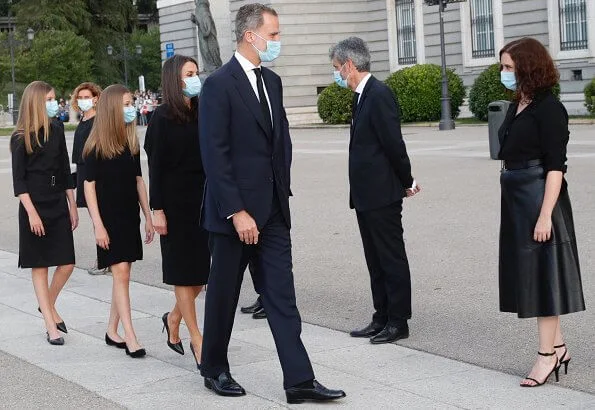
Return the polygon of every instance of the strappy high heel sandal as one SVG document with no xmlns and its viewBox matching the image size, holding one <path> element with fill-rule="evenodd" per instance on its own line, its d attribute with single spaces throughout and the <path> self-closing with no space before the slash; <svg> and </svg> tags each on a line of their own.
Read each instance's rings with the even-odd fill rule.
<svg viewBox="0 0 595 410">
<path fill-rule="evenodd" d="M 564 366 L 564 374 L 567 374 L 568 366 L 571 359 L 572 358 L 565 359 L 566 355 L 567 355 L 568 349 L 566 348 L 562 356 L 558 358 L 559 363 L 558 368 L 560 368 L 563 364 Z M 560 345 L 558 345 L 554 346 L 555 349 L 560 348 L 566 347 L 565 343 Z"/>
<path fill-rule="evenodd" d="M 542 382 L 530 377 L 525 377 L 525 380 L 530 380 L 536 383 L 537 384 L 533 385 L 520 384 L 521 387 L 538 387 L 546 383 L 549 378 L 553 372 L 555 374 L 556 382 L 560 381 L 559 380 L 559 371 L 560 367 L 558 358 L 556 356 L 556 362 L 554 366 Z M 549 357 L 549 356 L 553 356 L 556 354 L 555 351 L 551 353 L 546 353 L 538 352 L 539 355 Z"/>
</svg>

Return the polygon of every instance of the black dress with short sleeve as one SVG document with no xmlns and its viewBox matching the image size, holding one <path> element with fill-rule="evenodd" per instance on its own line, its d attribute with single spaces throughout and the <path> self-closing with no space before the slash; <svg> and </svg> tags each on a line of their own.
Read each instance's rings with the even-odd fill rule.
<svg viewBox="0 0 595 410">
<path fill-rule="evenodd" d="M 18 266 L 24 268 L 34 268 L 67 265 L 75 263 L 74 243 L 67 198 L 65 191 L 73 187 L 63 125 L 54 119 L 50 124 L 49 140 L 34 146 L 32 154 L 27 153 L 22 133 L 16 132 L 12 135 L 10 143 L 12 158 L 13 183 L 15 196 L 26 193 L 30 195 L 33 204 L 43 223 L 45 235 L 40 237 L 31 232 L 28 214 L 21 202 L 19 206 L 19 259 Z M 39 131 L 40 139 L 44 132 L 43 128 Z"/>
<path fill-rule="evenodd" d="M 517 313 L 520 318 L 555 316 L 580 311 L 585 309 L 573 215 L 566 181 L 564 178 L 558 199 L 551 216 L 552 226 L 551 240 L 540 243 L 533 240 L 535 226 L 540 214 L 545 192 L 545 180 L 549 171 L 566 172 L 566 147 L 569 139 L 568 116 L 564 107 L 550 91 L 546 90 L 537 94 L 529 105 L 517 115 L 518 104 L 512 103 L 499 133 L 501 144 L 500 159 L 504 161 L 504 168 L 501 173 L 501 215 L 499 271 L 500 311 Z"/>
<path fill-rule="evenodd" d="M 81 208 L 85 208 L 86 204 L 84 192 L 85 170 L 85 162 L 82 155 L 85 144 L 90 134 L 94 121 L 94 117 L 92 117 L 87 120 L 81 120 L 75 131 L 74 136 L 72 155 L 72 163 L 76 165 L 76 199 L 77 207 Z"/>
<path fill-rule="evenodd" d="M 140 210 L 136 176 L 142 176 L 139 154 L 133 155 L 127 146 L 122 153 L 110 159 L 98 158 L 94 150 L 85 157 L 86 175 L 86 181 L 95 182 L 95 186 L 99 212 L 110 241 L 109 249 L 105 250 L 97 246 L 98 269 L 102 269 L 123 262 L 133 262 L 142 259 L 143 255 L 142 242 L 140 230 Z"/>
<path fill-rule="evenodd" d="M 149 181 L 150 203 L 152 209 L 163 210 L 166 217 L 168 234 L 160 237 L 163 279 L 164 283 L 179 286 L 200 286 L 207 283 L 210 269 L 210 254 L 208 244 L 208 234 L 199 223 L 206 176 L 202 164 L 198 133 L 198 122 L 194 120 L 183 123 L 178 123 L 169 117 L 167 103 L 156 108 L 150 121 L 146 134 L 144 147 L 148 157 L 149 167 Z"/>
</svg>

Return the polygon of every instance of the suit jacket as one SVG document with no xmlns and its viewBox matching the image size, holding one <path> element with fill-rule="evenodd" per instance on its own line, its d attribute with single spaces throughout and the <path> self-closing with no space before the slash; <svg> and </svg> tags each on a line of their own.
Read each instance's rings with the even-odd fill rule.
<svg viewBox="0 0 595 410">
<path fill-rule="evenodd" d="M 360 211 L 366 211 L 381 208 L 402 199 L 405 195 L 405 189 L 411 187 L 413 180 L 410 162 L 402 136 L 401 132 L 398 102 L 389 87 L 372 76 L 367 82 L 361 95 L 359 104 L 357 104 L 357 93 L 354 97 L 354 115 L 350 131 L 349 158 L 350 207 Z"/>
<path fill-rule="evenodd" d="M 273 131 L 267 129 L 258 99 L 243 69 L 236 58 L 232 57 L 230 61 L 208 77 L 203 86 L 199 102 L 199 134 L 203 164 L 207 179 L 201 219 L 204 227 L 209 231 L 226 234 L 236 234 L 235 228 L 229 216 L 244 209 L 255 219 L 258 228 L 262 228 L 270 216 L 273 196 L 276 192 L 286 224 L 290 228 L 289 194 L 290 186 L 291 143 L 286 115 L 283 105 L 282 84 L 280 77 L 269 69 L 262 67 L 262 74 L 271 105 L 273 125 Z"/>
</svg>

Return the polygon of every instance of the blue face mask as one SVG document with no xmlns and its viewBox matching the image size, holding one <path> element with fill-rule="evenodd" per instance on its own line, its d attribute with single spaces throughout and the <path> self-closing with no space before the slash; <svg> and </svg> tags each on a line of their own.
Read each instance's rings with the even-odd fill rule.
<svg viewBox="0 0 595 410">
<path fill-rule="evenodd" d="M 132 106 L 130 107 L 125 107 L 123 108 L 124 114 L 124 119 L 127 124 L 132 123 L 136 118 L 136 108 Z"/>
<path fill-rule="evenodd" d="M 182 90 L 184 95 L 191 98 L 199 95 L 202 86 L 200 78 L 196 74 L 195 76 L 189 77 L 184 78 L 183 80 L 185 84 L 185 88 Z"/>
<path fill-rule="evenodd" d="M 348 88 L 347 78 L 343 79 L 341 75 L 341 72 L 343 68 L 345 64 L 343 64 L 343 66 L 341 66 L 340 70 L 336 71 L 333 72 L 334 80 L 336 84 L 343 88 Z"/>
<path fill-rule="evenodd" d="M 86 112 L 92 108 L 93 108 L 93 100 L 91 99 L 79 99 L 78 98 L 77 103 L 81 111 Z"/>
<path fill-rule="evenodd" d="M 501 71 L 501 83 L 508 89 L 512 91 L 515 91 L 517 87 L 517 83 L 515 74 L 514 72 L 506 71 Z"/>
<path fill-rule="evenodd" d="M 253 32 L 256 36 L 266 41 L 267 43 L 267 47 L 265 51 L 261 51 L 252 44 L 252 45 L 257 51 L 259 55 L 261 62 L 270 62 L 274 60 L 279 57 L 281 49 L 281 41 L 266 40 L 255 32 Z"/>
<path fill-rule="evenodd" d="M 58 114 L 59 108 L 58 102 L 54 99 L 55 100 L 47 101 L 45 102 L 46 108 L 47 113 L 48 117 L 53 118 Z"/>
</svg>

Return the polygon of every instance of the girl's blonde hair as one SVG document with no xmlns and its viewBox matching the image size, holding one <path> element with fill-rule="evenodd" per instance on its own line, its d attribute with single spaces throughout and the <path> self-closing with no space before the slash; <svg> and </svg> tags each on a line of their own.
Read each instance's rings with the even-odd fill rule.
<svg viewBox="0 0 595 410">
<path fill-rule="evenodd" d="M 26 151 L 30 155 L 33 151 L 34 147 L 42 145 L 42 140 L 44 143 L 48 140 L 50 133 L 50 120 L 47 113 L 46 105 L 46 95 L 54 89 L 44 81 L 34 81 L 25 87 L 20 105 L 18 118 L 15 130 L 15 134 L 21 134 L 24 140 Z M 40 139 L 40 132 L 43 127 L 43 133 L 41 141 Z"/>
<path fill-rule="evenodd" d="M 124 120 L 123 105 L 123 96 L 131 93 L 124 85 L 116 84 L 108 87 L 102 92 L 97 104 L 95 118 L 91 132 L 83 151 L 83 157 L 88 156 L 93 150 L 98 158 L 111 159 L 121 154 L 127 146 L 133 155 L 138 154 L 140 150 L 138 138 L 136 132 L 136 121 L 126 124 Z"/>
<path fill-rule="evenodd" d="M 71 98 L 71 106 L 77 111 L 81 111 L 78 105 L 78 95 L 80 91 L 85 90 L 89 90 L 94 97 L 100 97 L 102 90 L 100 86 L 94 83 L 90 82 L 85 82 L 77 86 L 73 92 Z"/>
</svg>

